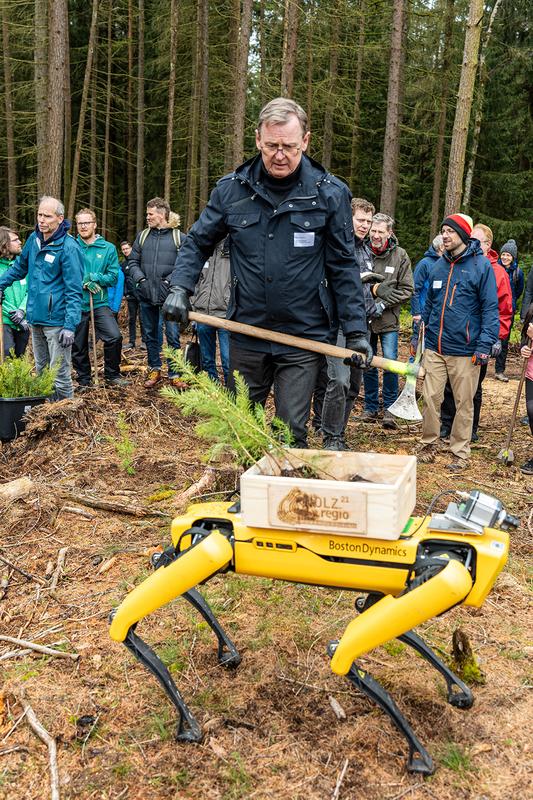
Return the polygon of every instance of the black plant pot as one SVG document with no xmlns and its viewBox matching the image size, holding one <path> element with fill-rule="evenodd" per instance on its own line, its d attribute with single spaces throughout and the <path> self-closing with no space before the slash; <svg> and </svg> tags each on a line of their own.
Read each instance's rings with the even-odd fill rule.
<svg viewBox="0 0 533 800">
<path fill-rule="evenodd" d="M 38 396 L 34 397 L 0 398 L 0 440 L 5 441 L 10 441 L 23 431 L 25 427 L 25 423 L 22 419 L 25 413 L 35 406 L 46 402 L 49 398 L 46 396 Z"/>
</svg>

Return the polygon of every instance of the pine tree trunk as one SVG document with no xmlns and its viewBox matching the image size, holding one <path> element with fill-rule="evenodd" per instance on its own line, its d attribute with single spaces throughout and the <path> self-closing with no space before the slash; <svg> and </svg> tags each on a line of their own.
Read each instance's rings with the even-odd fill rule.
<svg viewBox="0 0 533 800">
<path fill-rule="evenodd" d="M 87 57 L 81 99 L 77 133 L 75 145 L 70 188 L 69 192 L 67 216 L 72 219 L 75 206 L 80 163 L 81 151 L 85 125 L 85 119 L 87 111 L 90 86 L 93 67 L 98 15 L 98 0 L 93 0 Z M 93 207 L 94 199 L 91 203 L 91 208 Z"/>
<path fill-rule="evenodd" d="M 200 6 L 201 16 L 199 29 L 200 37 L 200 74 L 199 78 L 200 88 L 200 176 L 199 199 L 199 212 L 207 205 L 209 189 L 209 163 L 208 159 L 209 149 L 209 25 L 208 12 L 209 4 L 208 0 L 201 0 Z"/>
<path fill-rule="evenodd" d="M 128 72 L 127 95 L 128 108 L 127 111 L 128 125 L 127 138 L 127 167 L 126 171 L 127 185 L 126 189 L 127 195 L 127 237 L 132 242 L 136 232 L 135 219 L 136 208 L 135 195 L 135 167 L 134 162 L 135 142 L 133 69 L 134 71 L 134 47 L 133 43 L 134 27 L 133 19 L 134 15 L 133 8 L 133 0 L 128 0 Z"/>
<path fill-rule="evenodd" d="M 281 96 L 286 97 L 292 97 L 294 81 L 294 73 L 296 57 L 299 13 L 299 3 L 295 0 L 285 0 L 283 39 L 282 64 L 281 79 Z"/>
<path fill-rule="evenodd" d="M 108 234 L 109 183 L 110 161 L 110 135 L 111 113 L 112 70 L 112 0 L 109 0 L 107 32 L 107 53 L 106 76 L 106 99 L 105 122 L 104 147 L 104 164 L 103 177 L 102 200 L 101 232 L 104 237 Z"/>
<path fill-rule="evenodd" d="M 233 153 L 232 168 L 241 163 L 244 157 L 244 135 L 248 70 L 249 43 L 251 32 L 252 8 L 252 0 L 243 0 L 242 7 L 242 14 L 240 19 L 239 40 L 237 52 L 237 63 L 235 81 L 235 94 L 232 112 L 233 120 Z"/>
<path fill-rule="evenodd" d="M 329 75 L 325 109 L 323 142 L 322 163 L 326 169 L 331 169 L 331 161 L 333 141 L 333 113 L 335 105 L 336 91 L 338 72 L 338 59 L 339 49 L 337 45 L 339 39 L 341 14 L 340 13 L 340 3 L 337 2 L 332 11 L 333 16 L 331 26 L 331 37 L 330 41 L 336 45 L 330 48 L 330 56 Z"/>
<path fill-rule="evenodd" d="M 228 42 L 229 46 L 229 57 L 228 61 L 229 73 L 231 80 L 228 86 L 227 105 L 228 110 L 226 127 L 225 140 L 224 173 L 230 172 L 236 165 L 234 158 L 234 128 L 235 110 L 236 76 L 238 60 L 239 34 L 241 15 L 240 7 L 241 5 L 240 0 L 233 0 L 231 4 L 231 16 Z"/>
<path fill-rule="evenodd" d="M 261 109 L 268 102 L 267 93 L 266 66 L 266 35 L 265 31 L 266 27 L 265 22 L 265 0 L 260 0 L 259 7 L 259 47 L 260 67 L 259 88 Z"/>
<path fill-rule="evenodd" d="M 380 203 L 380 210 L 394 217 L 397 197 L 400 145 L 401 108 L 403 73 L 403 68 L 405 57 L 404 40 L 407 9 L 406 0 L 394 0 L 391 40 L 386 122 L 383 157 L 382 184 Z"/>
<path fill-rule="evenodd" d="M 308 118 L 308 124 L 310 130 L 312 127 L 313 95 L 314 47 L 314 39 L 313 35 L 315 20 L 314 12 L 315 10 L 315 4 L 314 0 L 310 0 L 307 10 L 306 23 L 306 82 L 307 86 L 306 101 L 306 106 L 305 110 Z M 310 154 L 310 147 L 308 147 L 307 153 Z M 309 143 L 312 145 L 312 141 Z"/>
<path fill-rule="evenodd" d="M 186 208 L 185 221 L 186 230 L 192 225 L 196 217 L 197 209 L 198 163 L 199 128 L 200 114 L 200 95 L 201 43 L 200 25 L 202 0 L 197 0 L 196 13 L 193 72 L 192 76 L 189 121 L 188 142 L 187 179 Z"/>
<path fill-rule="evenodd" d="M 487 72 L 485 64 L 486 53 L 488 49 L 492 33 L 492 29 L 495 17 L 502 0 L 496 0 L 490 18 L 489 23 L 480 53 L 479 66 L 479 75 L 476 110 L 474 120 L 474 128 L 470 152 L 470 157 L 465 182 L 463 200 L 463 207 L 467 212 L 470 207 L 471 191 L 476 159 L 483 116 L 483 110 L 487 77 Z"/>
<path fill-rule="evenodd" d="M 359 148 L 359 129 L 362 77 L 364 58 L 366 0 L 360 0 L 360 6 L 359 11 L 360 19 L 357 51 L 356 70 L 354 93 L 354 100 L 353 123 L 349 182 L 352 192 L 356 192 L 357 179 L 356 181 L 358 152 Z"/>
<path fill-rule="evenodd" d="M 8 223 L 16 228 L 17 222 L 17 176 L 15 154 L 14 125 L 12 91 L 11 50 L 10 48 L 8 10 L 5 3 L 2 3 L 2 40 L 4 67 L 4 86 L 5 108 L 7 164 Z"/>
<path fill-rule="evenodd" d="M 144 0 L 138 0 L 138 80 L 137 103 L 137 148 L 136 171 L 136 226 L 137 232 L 143 228 L 145 213 L 144 182 L 144 177 L 145 113 L 144 69 L 145 61 L 145 50 L 144 33 L 145 29 L 144 8 Z"/>
<path fill-rule="evenodd" d="M 174 125 L 175 91 L 176 89 L 176 66 L 178 31 L 178 4 L 177 0 L 171 0 L 170 13 L 170 46 L 169 61 L 170 59 L 169 72 L 168 106 L 165 161 L 164 184 L 164 198 L 170 201 L 170 195 L 172 164 L 172 156 Z"/>
<path fill-rule="evenodd" d="M 45 192 L 44 185 L 46 154 L 46 142 L 48 122 L 47 94 L 48 80 L 48 3 L 35 0 L 34 7 L 34 80 L 36 127 L 37 169 L 37 193 L 39 197 Z"/>
<path fill-rule="evenodd" d="M 65 28 L 65 50 L 66 56 L 64 78 L 64 125 L 65 123 L 64 138 L 63 171 L 64 201 L 66 208 L 69 200 L 68 195 L 71 182 L 72 137 L 72 110 L 71 91 L 70 68 L 70 53 L 68 28 Z"/>
<path fill-rule="evenodd" d="M 65 28 L 68 28 L 68 7 L 67 0 L 50 0 L 48 8 L 49 31 L 48 48 L 48 92 L 47 96 L 48 108 L 48 119 L 46 149 L 45 175 L 44 179 L 45 193 L 60 199 L 62 184 L 62 173 L 64 146 L 64 92 L 66 54 L 65 41 Z"/>
<path fill-rule="evenodd" d="M 461 203 L 467 139 L 472 105 L 479 50 L 483 13 L 483 0 L 471 0 L 466 34 L 463 59 L 449 159 L 444 213 L 446 215 L 460 211 Z"/>
<path fill-rule="evenodd" d="M 440 104 L 438 122 L 437 143 L 435 155 L 434 180 L 433 184 L 430 238 L 432 239 L 436 234 L 440 220 L 440 201 L 445 138 L 447 117 L 447 108 L 449 93 L 451 52 L 453 35 L 454 11 L 454 0 L 446 0 L 442 63 L 440 73 Z"/>
<path fill-rule="evenodd" d="M 98 52 L 97 48 L 98 32 L 98 25 L 95 34 L 95 42 L 91 83 L 90 137 L 90 165 L 89 188 L 89 206 L 91 209 L 95 208 L 96 200 L 97 177 L 98 163 L 97 128 L 98 94 L 97 96 L 97 70 Z M 71 205 L 75 200 L 71 198 Z"/>
</svg>

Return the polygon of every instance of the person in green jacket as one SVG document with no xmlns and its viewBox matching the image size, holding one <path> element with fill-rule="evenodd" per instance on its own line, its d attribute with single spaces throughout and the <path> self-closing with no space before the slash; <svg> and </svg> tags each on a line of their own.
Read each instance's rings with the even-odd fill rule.
<svg viewBox="0 0 533 800">
<path fill-rule="evenodd" d="M 77 212 L 75 219 L 78 232 L 77 240 L 82 250 L 84 265 L 82 310 L 81 320 L 76 329 L 72 355 L 72 360 L 80 387 L 91 387 L 91 361 L 89 352 L 90 314 L 90 297 L 94 311 L 94 320 L 96 336 L 104 343 L 104 375 L 106 386 L 124 386 L 129 383 L 120 374 L 122 338 L 116 319 L 108 304 L 108 287 L 116 285 L 120 268 L 115 246 L 96 233 L 97 221 L 94 211 L 88 208 L 84 208 Z"/>
<path fill-rule="evenodd" d="M 4 358 L 8 357 L 12 350 L 16 357 L 24 355 L 29 339 L 29 327 L 26 317 L 27 287 L 26 278 L 21 279 L 4 290 L 2 306 L 2 316 L 4 351 Z M 1 225 L 0 230 L 0 276 L 11 267 L 15 258 L 22 252 L 22 244 L 17 232 Z"/>
</svg>

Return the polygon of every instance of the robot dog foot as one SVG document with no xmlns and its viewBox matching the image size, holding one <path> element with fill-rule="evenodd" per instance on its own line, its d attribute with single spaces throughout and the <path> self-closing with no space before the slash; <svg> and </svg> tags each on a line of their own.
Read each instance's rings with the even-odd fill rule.
<svg viewBox="0 0 533 800">
<path fill-rule="evenodd" d="M 416 735 L 388 692 L 370 674 L 360 667 L 354 661 L 345 677 L 360 691 L 379 706 L 389 717 L 393 723 L 406 739 L 409 747 L 409 754 L 407 762 L 407 768 L 409 772 L 428 776 L 434 773 L 435 769 L 434 763 L 430 755 L 418 739 Z M 330 657 L 334 656 L 338 642 L 329 642 L 327 650 Z"/>
</svg>

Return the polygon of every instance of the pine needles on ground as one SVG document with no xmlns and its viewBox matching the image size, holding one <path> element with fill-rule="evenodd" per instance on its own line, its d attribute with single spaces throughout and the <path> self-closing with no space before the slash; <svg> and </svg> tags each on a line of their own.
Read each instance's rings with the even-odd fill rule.
<svg viewBox="0 0 533 800">
<path fill-rule="evenodd" d="M 292 435 L 288 425 L 276 417 L 268 421 L 264 407 L 250 401 L 248 388 L 240 375 L 235 373 L 236 394 L 232 394 L 224 386 L 214 381 L 204 372 L 197 372 L 185 362 L 181 351 L 165 347 L 165 354 L 174 368 L 191 387 L 186 391 L 180 392 L 170 386 L 161 389 L 161 395 L 170 400 L 187 416 L 198 416 L 202 419 L 195 428 L 197 435 L 212 443 L 207 455 L 208 459 L 215 459 L 230 452 L 239 464 L 245 467 L 250 466 L 267 453 L 278 451 L 292 443 Z"/>
<path fill-rule="evenodd" d="M 27 353 L 22 356 L 7 358 L 0 366 L 0 398 L 32 397 L 49 396 L 53 393 L 55 380 L 59 367 L 59 363 L 52 367 L 46 366 L 39 375 L 34 374 L 34 364 Z"/>
</svg>

